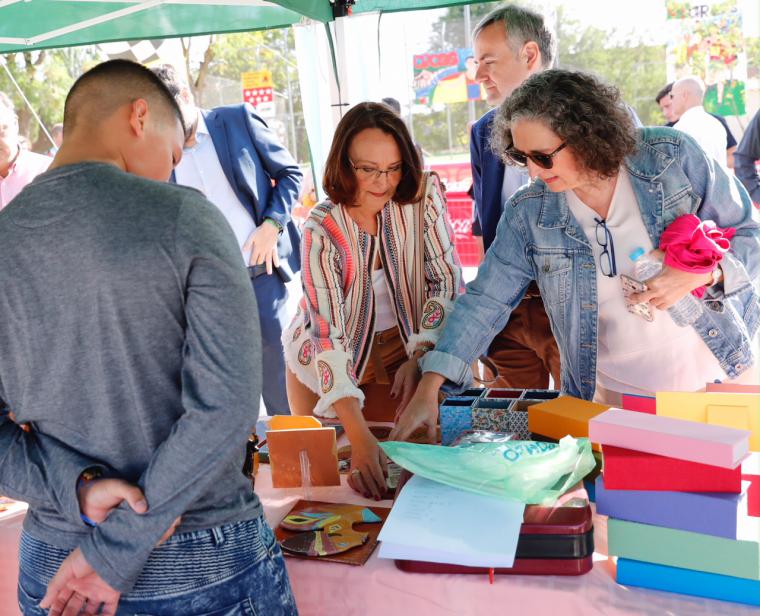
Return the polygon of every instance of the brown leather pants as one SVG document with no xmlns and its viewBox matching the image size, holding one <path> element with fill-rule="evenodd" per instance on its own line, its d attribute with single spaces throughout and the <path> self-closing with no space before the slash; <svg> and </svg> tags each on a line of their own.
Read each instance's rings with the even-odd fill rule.
<svg viewBox="0 0 760 616">
<path fill-rule="evenodd" d="M 549 385 L 549 375 L 551 374 L 556 390 L 560 385 L 560 357 L 558 347 L 550 328 L 549 319 L 546 313 L 542 300 L 535 286 L 535 291 L 526 296 L 512 313 L 506 327 L 495 337 L 490 346 L 487 355 L 498 369 L 498 379 L 490 387 L 520 388 L 529 389 L 546 389 Z"/>
<path fill-rule="evenodd" d="M 390 392 L 397 369 L 408 359 L 404 345 L 397 327 L 375 333 L 370 351 L 370 357 L 359 385 L 365 396 L 365 404 L 363 412 L 365 419 L 372 421 L 392 421 L 399 401 L 390 399 Z M 311 415 L 319 398 L 317 394 L 301 383 L 291 371 L 286 369 L 286 386 L 291 413 L 295 415 Z"/>
</svg>

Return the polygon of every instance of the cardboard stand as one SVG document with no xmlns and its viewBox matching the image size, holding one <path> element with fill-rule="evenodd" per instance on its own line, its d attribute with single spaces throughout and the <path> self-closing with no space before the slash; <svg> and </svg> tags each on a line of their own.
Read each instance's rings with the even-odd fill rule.
<svg viewBox="0 0 760 616">
<path fill-rule="evenodd" d="M 304 487 L 307 491 L 313 486 L 340 486 L 335 429 L 322 426 L 315 417 L 285 416 L 277 416 L 272 419 L 270 429 L 266 432 L 272 476 L 272 485 L 276 488 Z"/>
</svg>

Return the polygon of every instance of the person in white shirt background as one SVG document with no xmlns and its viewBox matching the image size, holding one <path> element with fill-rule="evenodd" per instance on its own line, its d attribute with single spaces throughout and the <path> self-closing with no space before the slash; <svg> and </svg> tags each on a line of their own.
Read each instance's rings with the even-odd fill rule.
<svg viewBox="0 0 760 616">
<path fill-rule="evenodd" d="M 706 112 L 703 106 L 705 91 L 704 81 L 696 77 L 687 77 L 677 80 L 673 85 L 670 96 L 672 109 L 675 116 L 680 118 L 673 127 L 692 136 L 707 154 L 718 162 L 725 170 L 727 166 L 727 139 L 725 130 L 719 121 Z"/>
</svg>

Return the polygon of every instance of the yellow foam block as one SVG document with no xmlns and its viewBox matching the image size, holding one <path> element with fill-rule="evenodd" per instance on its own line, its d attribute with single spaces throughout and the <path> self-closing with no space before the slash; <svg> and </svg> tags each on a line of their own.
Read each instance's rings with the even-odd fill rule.
<svg viewBox="0 0 760 616">
<path fill-rule="evenodd" d="M 561 396 L 554 399 L 528 407 L 528 425 L 530 432 L 554 439 L 560 439 L 569 434 L 574 437 L 588 437 L 588 423 L 594 417 L 609 409 L 609 406 L 591 402 L 569 396 Z M 601 451 L 599 444 L 592 443 L 592 448 L 597 451 Z"/>
<path fill-rule="evenodd" d="M 707 405 L 707 423 L 710 424 L 751 431 L 751 425 L 749 413 L 749 409 L 747 406 L 725 405 L 711 405 Z"/>
<path fill-rule="evenodd" d="M 751 431 L 750 440 L 750 451 L 760 451 L 760 394 L 748 393 L 700 392 L 657 392 L 656 397 L 657 414 L 674 418 L 747 430 Z"/>
</svg>

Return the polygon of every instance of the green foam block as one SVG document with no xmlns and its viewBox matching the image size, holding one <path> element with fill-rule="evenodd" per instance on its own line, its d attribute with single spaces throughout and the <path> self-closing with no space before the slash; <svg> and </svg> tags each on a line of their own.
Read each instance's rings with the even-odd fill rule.
<svg viewBox="0 0 760 616">
<path fill-rule="evenodd" d="M 755 580 L 760 580 L 760 536 L 753 541 L 732 539 L 609 518 L 608 523 L 608 554 L 625 558 L 687 569 Z"/>
</svg>

